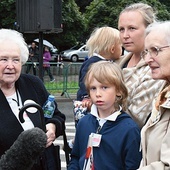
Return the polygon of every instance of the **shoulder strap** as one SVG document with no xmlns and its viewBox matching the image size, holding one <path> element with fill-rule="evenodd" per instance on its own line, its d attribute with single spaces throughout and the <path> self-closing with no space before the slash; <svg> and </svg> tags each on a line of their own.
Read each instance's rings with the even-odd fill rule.
<svg viewBox="0 0 170 170">
<path fill-rule="evenodd" d="M 68 144 L 66 135 L 65 130 L 63 130 L 63 134 L 64 148 L 63 149 L 65 153 L 66 163 L 68 166 L 70 159 L 70 157 L 71 149 Z"/>
</svg>

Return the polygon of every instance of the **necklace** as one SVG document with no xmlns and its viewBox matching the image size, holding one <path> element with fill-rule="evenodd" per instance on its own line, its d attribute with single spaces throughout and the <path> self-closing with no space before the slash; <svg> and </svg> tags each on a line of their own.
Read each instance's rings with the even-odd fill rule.
<svg viewBox="0 0 170 170">
<path fill-rule="evenodd" d="M 19 97 L 19 93 L 17 89 L 16 90 L 16 99 L 12 98 L 12 100 L 16 102 L 19 110 L 21 109 L 21 107 Z"/>
</svg>

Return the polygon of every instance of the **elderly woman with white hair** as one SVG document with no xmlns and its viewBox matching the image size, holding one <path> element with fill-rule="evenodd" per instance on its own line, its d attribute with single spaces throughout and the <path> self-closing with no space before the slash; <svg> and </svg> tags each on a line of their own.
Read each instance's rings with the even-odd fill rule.
<svg viewBox="0 0 170 170">
<path fill-rule="evenodd" d="M 153 79 L 158 80 L 160 79 L 165 81 L 165 82 L 159 95 L 153 103 L 152 111 L 150 119 L 148 120 L 146 124 L 143 128 L 141 132 L 141 138 L 142 150 L 143 158 L 139 170 L 170 170 L 170 21 L 163 21 L 165 22 L 160 22 L 149 25 L 149 26 L 146 30 L 145 44 L 145 48 L 142 54 L 143 58 L 149 66 L 151 70 L 152 76 Z"/>
<path fill-rule="evenodd" d="M 42 121 L 39 114 L 32 114 L 28 112 L 24 112 L 24 118 L 25 122 L 21 123 L 19 119 L 19 112 L 22 107 L 26 101 L 31 100 L 41 106 L 44 104 L 47 99 L 49 94 L 45 88 L 42 81 L 38 77 L 31 75 L 25 74 L 21 74 L 22 65 L 26 63 L 29 54 L 27 46 L 22 35 L 18 32 L 14 30 L 6 29 L 0 29 L 0 101 L 0 157 L 8 150 L 17 138 L 21 133 L 22 131 L 36 127 L 42 128 Z M 35 164 L 32 169 L 41 170 L 56 170 L 56 159 L 52 152 L 54 152 L 53 142 L 57 136 L 61 135 L 62 131 L 62 124 L 65 120 L 65 116 L 57 109 L 57 103 L 55 108 L 54 114 L 52 118 L 44 120 L 46 125 L 46 131 L 47 139 L 46 148 L 45 152 L 39 160 L 35 160 Z"/>
</svg>

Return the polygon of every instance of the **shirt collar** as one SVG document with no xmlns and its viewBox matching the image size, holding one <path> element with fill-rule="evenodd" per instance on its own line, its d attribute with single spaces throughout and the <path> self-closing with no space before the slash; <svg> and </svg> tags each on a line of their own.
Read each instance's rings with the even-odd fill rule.
<svg viewBox="0 0 170 170">
<path fill-rule="evenodd" d="M 96 53 L 93 53 L 93 56 L 96 56 L 102 59 L 106 59 L 104 57 Z"/>
<path fill-rule="evenodd" d="M 121 113 L 122 108 L 123 107 L 119 106 L 120 109 L 118 111 L 114 112 L 110 115 L 108 117 L 104 118 L 105 120 L 114 121 L 117 119 L 118 115 L 122 114 Z M 96 105 L 93 104 L 91 108 L 91 114 L 97 118 L 98 119 L 100 119 L 100 117 L 99 117 Z"/>
</svg>

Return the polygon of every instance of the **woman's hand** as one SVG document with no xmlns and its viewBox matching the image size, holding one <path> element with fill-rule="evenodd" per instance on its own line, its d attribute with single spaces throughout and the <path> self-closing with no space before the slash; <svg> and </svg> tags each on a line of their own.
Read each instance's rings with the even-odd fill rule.
<svg viewBox="0 0 170 170">
<path fill-rule="evenodd" d="M 46 125 L 46 129 L 47 141 L 46 148 L 50 146 L 54 141 L 56 138 L 55 134 L 56 130 L 56 128 L 55 124 L 51 123 L 50 123 Z"/>
</svg>

